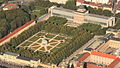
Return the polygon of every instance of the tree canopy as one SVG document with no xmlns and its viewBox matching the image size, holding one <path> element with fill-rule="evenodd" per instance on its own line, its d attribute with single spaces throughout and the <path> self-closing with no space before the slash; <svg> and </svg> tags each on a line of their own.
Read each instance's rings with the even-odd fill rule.
<svg viewBox="0 0 120 68">
<path fill-rule="evenodd" d="M 17 28 L 21 26 L 30 20 L 30 15 L 21 9 L 14 9 L 16 10 L 6 11 L 0 11 L 0 36 L 1 34 L 0 38 L 4 37 L 5 36 L 9 33 L 16 29 Z"/>
</svg>

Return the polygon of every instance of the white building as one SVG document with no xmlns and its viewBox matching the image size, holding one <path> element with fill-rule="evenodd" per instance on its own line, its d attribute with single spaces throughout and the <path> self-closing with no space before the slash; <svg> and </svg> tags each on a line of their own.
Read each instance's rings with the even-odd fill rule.
<svg viewBox="0 0 120 68">
<path fill-rule="evenodd" d="M 104 4 L 108 4 L 109 2 L 109 0 L 85 0 L 83 1 L 89 2 L 100 3 Z"/>
<path fill-rule="evenodd" d="M 51 2 L 55 2 L 59 4 L 64 4 L 69 0 L 48 0 Z"/>
<path fill-rule="evenodd" d="M 87 23 L 91 23 L 101 25 L 103 27 L 110 27 L 108 26 L 112 27 L 110 26 L 115 26 L 116 22 L 115 24 L 115 17 L 108 17 L 94 14 L 86 13 L 82 13 L 67 9 L 54 6 L 51 7 L 51 9 L 50 7 L 48 12 L 52 15 L 50 16 L 55 16 L 62 17 L 77 23 L 80 24 Z"/>
</svg>

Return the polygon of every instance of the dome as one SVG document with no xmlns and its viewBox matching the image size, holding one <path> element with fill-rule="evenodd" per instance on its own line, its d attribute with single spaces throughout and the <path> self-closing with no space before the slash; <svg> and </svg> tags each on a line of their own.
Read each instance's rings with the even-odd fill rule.
<svg viewBox="0 0 120 68">
<path fill-rule="evenodd" d="M 48 43 L 48 41 L 46 40 L 42 40 L 42 44 L 44 45 L 47 45 Z"/>
</svg>

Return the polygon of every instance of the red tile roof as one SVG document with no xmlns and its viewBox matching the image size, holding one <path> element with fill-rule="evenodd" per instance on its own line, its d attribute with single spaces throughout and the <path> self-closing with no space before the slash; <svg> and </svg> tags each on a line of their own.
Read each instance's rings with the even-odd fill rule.
<svg viewBox="0 0 120 68">
<path fill-rule="evenodd" d="M 109 67 L 104 67 L 93 64 L 88 64 L 88 67 L 86 68 L 114 68 L 119 62 L 120 64 L 120 58 L 119 58 L 116 56 L 104 53 L 95 51 L 92 51 L 89 53 L 84 54 L 80 59 L 79 57 L 77 65 L 79 68 L 81 61 L 83 61 L 88 57 L 91 55 L 94 55 L 108 58 L 113 59 L 115 60 L 109 65 L 107 66 Z"/>
<path fill-rule="evenodd" d="M 80 67 L 80 63 L 77 63 L 77 67 Z"/>
<path fill-rule="evenodd" d="M 82 57 L 78 59 L 79 62 L 84 61 L 88 56 L 93 55 L 104 57 L 112 59 L 116 59 L 117 57 L 116 56 L 104 53 L 95 51 L 91 51 L 91 53 L 87 53 L 82 56 Z"/>
<path fill-rule="evenodd" d="M 112 59 L 116 59 L 117 57 L 116 56 L 104 53 L 95 51 L 91 51 L 91 55 L 94 55 L 104 57 Z"/>
<path fill-rule="evenodd" d="M 20 6 L 18 6 L 14 4 L 8 4 L 2 8 L 8 8 L 9 10 L 18 8 Z"/>
<path fill-rule="evenodd" d="M 118 58 L 114 60 L 107 68 L 114 68 L 119 62 L 120 64 L 120 58 Z"/>
<path fill-rule="evenodd" d="M 77 0 L 77 2 L 84 3 L 84 0 Z"/>
<path fill-rule="evenodd" d="M 81 58 L 78 59 L 79 62 L 84 61 L 89 55 L 90 57 L 90 53 L 88 53 L 84 54 Z"/>
<path fill-rule="evenodd" d="M 110 4 L 106 4 L 98 3 L 90 2 L 82 0 L 77 0 L 77 2 L 78 2 L 90 5 L 94 6 L 103 7 L 107 7 L 112 8 L 112 5 Z"/>
<path fill-rule="evenodd" d="M 0 43 L 4 41 L 15 34 L 29 25 L 35 21 L 36 20 L 32 20 L 28 22 L 22 26 L 18 28 L 11 33 L 1 39 L 0 38 Z"/>
</svg>

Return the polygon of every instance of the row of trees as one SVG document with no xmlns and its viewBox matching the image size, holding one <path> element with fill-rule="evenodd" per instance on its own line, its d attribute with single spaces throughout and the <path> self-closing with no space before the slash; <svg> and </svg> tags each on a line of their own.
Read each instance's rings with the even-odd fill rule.
<svg viewBox="0 0 120 68">
<path fill-rule="evenodd" d="M 21 26 L 30 20 L 30 15 L 26 12 L 21 9 L 14 9 L 16 10 L 4 11 L 0 11 L 0 38 L 4 37 L 5 36 L 12 31 Z"/>
<path fill-rule="evenodd" d="M 49 23 L 59 25 L 64 25 L 67 21 L 67 19 L 59 17 L 52 16 L 54 17 L 50 17 L 47 21 L 47 23 Z"/>
<path fill-rule="evenodd" d="M 73 10 L 77 10 L 76 1 L 77 0 L 68 0 L 64 6 L 63 4 L 63 7 L 69 9 Z"/>
<path fill-rule="evenodd" d="M 108 17 L 113 16 L 113 12 L 112 14 L 111 11 L 108 10 L 96 9 L 89 6 L 89 7 L 86 8 L 91 12 L 89 13 L 101 15 L 108 16 Z"/>
<path fill-rule="evenodd" d="M 109 17 L 114 15 L 111 11 L 107 10 L 105 10 L 93 8 L 89 6 L 90 7 L 86 7 L 86 9 L 87 9 L 91 12 L 89 13 L 95 14 L 107 16 Z M 118 14 L 115 14 L 115 18 L 116 17 L 120 18 L 120 13 L 116 13 Z"/>
</svg>

